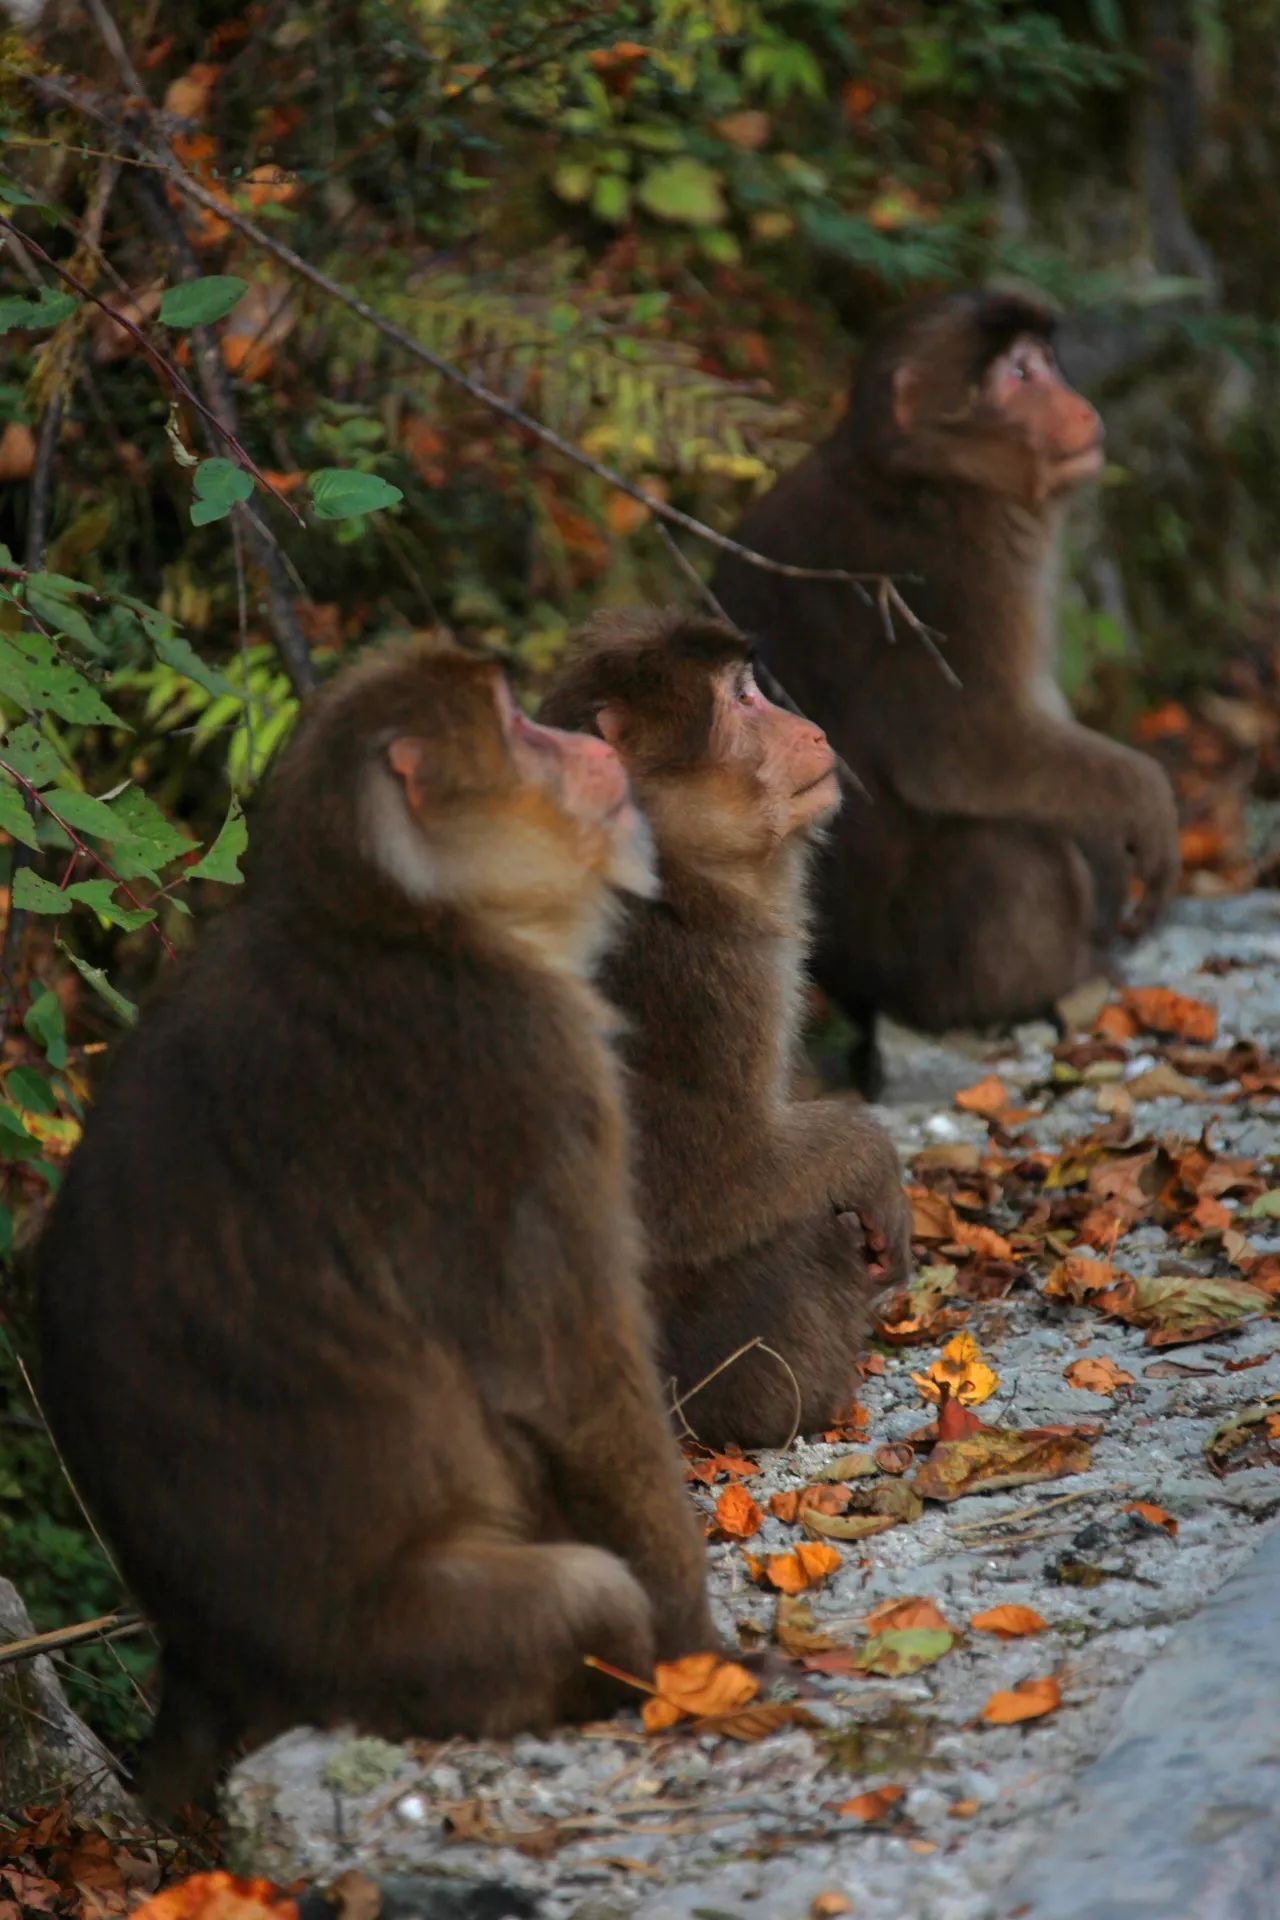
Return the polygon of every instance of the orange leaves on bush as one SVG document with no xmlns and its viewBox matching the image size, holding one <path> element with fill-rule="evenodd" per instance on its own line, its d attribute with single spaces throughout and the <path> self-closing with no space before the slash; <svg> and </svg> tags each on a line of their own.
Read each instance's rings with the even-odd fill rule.
<svg viewBox="0 0 1280 1920">
<path fill-rule="evenodd" d="M 841 1556 L 838 1551 L 820 1542 L 803 1542 L 790 1552 L 771 1555 L 762 1561 L 749 1559 L 749 1566 L 753 1576 L 763 1580 L 784 1594 L 794 1595 L 819 1584 L 841 1565 Z"/>
<path fill-rule="evenodd" d="M 913 1373 L 911 1377 L 925 1399 L 935 1403 L 941 1403 L 945 1386 L 950 1398 L 965 1406 L 980 1405 L 989 1398 L 999 1383 L 997 1374 L 982 1358 L 976 1342 L 969 1333 L 959 1333 L 951 1339 L 923 1374 Z"/>
<path fill-rule="evenodd" d="M 733 1713 L 755 1698 L 760 1683 L 741 1666 L 710 1652 L 686 1656 L 676 1661 L 656 1664 L 654 1678 L 654 1694 L 643 1704 L 642 1721 L 647 1733 L 660 1733 L 683 1718 L 708 1719 Z"/>
<path fill-rule="evenodd" d="M 1150 1525 L 1161 1529 L 1171 1537 L 1176 1537 L 1178 1529 L 1178 1522 L 1162 1508 L 1151 1503 L 1138 1501 L 1126 1505 L 1123 1512 L 1135 1514 Z"/>
<path fill-rule="evenodd" d="M 869 1635 L 876 1635 L 891 1631 L 923 1630 L 953 1633 L 954 1630 L 941 1614 L 935 1603 L 927 1598 L 912 1596 L 880 1603 L 866 1616 L 864 1624 Z"/>
<path fill-rule="evenodd" d="M 757 1532 L 763 1521 L 763 1512 L 739 1482 L 733 1482 L 720 1495 L 715 1508 L 715 1522 L 721 1531 L 733 1537 L 746 1538 Z"/>
<path fill-rule="evenodd" d="M 1058 1681 L 1050 1675 L 1042 1678 L 1030 1678 L 1018 1683 L 1012 1690 L 996 1692 L 988 1700 L 978 1718 L 990 1725 L 1008 1725 L 1043 1716 L 1055 1710 L 1061 1703 L 1061 1691 Z"/>
<path fill-rule="evenodd" d="M 1135 1377 L 1106 1357 L 1077 1359 L 1064 1370 L 1064 1379 L 1074 1388 L 1110 1395 L 1120 1386 L 1133 1384 Z"/>
<path fill-rule="evenodd" d="M 1213 1042 L 1217 1028 L 1217 1011 L 1208 1004 L 1160 987 L 1124 989 L 1120 997 L 1120 1004 L 1134 1019 L 1142 1030 L 1205 1044 Z"/>
<path fill-rule="evenodd" d="M 835 1810 L 840 1814 L 868 1823 L 882 1820 L 904 1796 L 905 1788 L 900 1785 L 888 1785 L 862 1793 L 840 1804 Z"/>
<path fill-rule="evenodd" d="M 288 1892 L 266 1879 L 237 1877 L 223 1870 L 196 1874 L 157 1893 L 133 1911 L 145 1920 L 294 1920 L 297 1910 L 296 1902 Z"/>
<path fill-rule="evenodd" d="M 969 1623 L 972 1630 L 996 1635 L 1005 1640 L 1022 1637 L 1046 1630 L 1047 1622 L 1032 1608 L 1015 1604 L 1002 1604 L 973 1615 Z"/>
<path fill-rule="evenodd" d="M 954 1094 L 954 1105 L 962 1111 L 973 1113 L 986 1118 L 992 1118 L 1005 1111 L 1011 1104 L 1010 1093 L 998 1076 L 988 1075 L 972 1085 Z"/>
<path fill-rule="evenodd" d="M 1043 1430 L 1011 1431 L 985 1427 L 969 1438 L 938 1443 L 929 1459 L 919 1467 L 911 1483 L 921 1498 L 947 1502 L 976 1491 L 991 1491 L 1074 1475 L 1089 1469 L 1091 1452 L 1086 1442 L 1076 1435 Z"/>
</svg>

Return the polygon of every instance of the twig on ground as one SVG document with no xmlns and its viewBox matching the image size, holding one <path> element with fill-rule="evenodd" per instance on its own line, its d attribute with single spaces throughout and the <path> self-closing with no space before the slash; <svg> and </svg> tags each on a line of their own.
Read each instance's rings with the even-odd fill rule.
<svg viewBox="0 0 1280 1920">
<path fill-rule="evenodd" d="M 148 1624 L 141 1616 L 131 1612 L 119 1611 L 90 1620 L 32 1635 L 0 1646 L 0 1666 L 28 1660 L 92 1641 L 108 1641 L 148 1631 Z"/>
</svg>

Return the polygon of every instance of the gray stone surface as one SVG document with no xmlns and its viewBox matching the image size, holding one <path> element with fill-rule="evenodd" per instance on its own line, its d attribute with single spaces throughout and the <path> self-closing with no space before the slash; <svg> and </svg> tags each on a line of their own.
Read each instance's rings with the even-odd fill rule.
<svg viewBox="0 0 1280 1920">
<path fill-rule="evenodd" d="M 694 1734 L 647 1740 L 634 1720 L 551 1739 L 387 1749 L 376 1786 L 350 1765 L 350 1736 L 297 1731 L 242 1763 L 226 1793 L 234 1861 L 278 1877 L 327 1877 L 354 1863 L 374 1873 L 446 1874 L 460 1887 L 497 1879 L 535 1894 L 546 1920 L 702 1920 L 804 1920 L 817 1893 L 846 1895 L 855 1920 L 1003 1920 L 1060 1823 L 1091 1819 L 1082 1799 L 1103 1750 L 1112 1849 L 1092 1866 L 1100 1887 L 1140 1886 L 1179 1824 L 1141 1784 L 1158 1732 L 1142 1701 L 1173 1672 L 1188 1704 L 1174 1712 L 1179 1803 L 1207 1810 L 1194 1831 L 1200 1906 L 1146 1906 L 1172 1920 L 1280 1914 L 1260 1876 L 1275 1834 L 1246 1810 L 1278 1797 L 1266 1725 L 1280 1726 L 1280 1685 L 1258 1645 L 1280 1642 L 1280 1587 L 1264 1562 L 1205 1619 L 1205 1602 L 1246 1567 L 1280 1504 L 1280 1473 L 1264 1465 L 1217 1477 L 1204 1448 L 1220 1422 L 1280 1389 L 1280 1328 L 1263 1318 L 1234 1335 L 1160 1353 L 1124 1324 L 1022 1292 L 972 1311 L 968 1323 L 1001 1379 L 984 1417 L 1008 1426 L 1099 1420 L 1089 1471 L 1074 1478 L 927 1507 L 919 1522 L 844 1548 L 841 1569 L 810 1598 L 819 1626 L 856 1643 L 866 1611 L 882 1599 L 926 1595 L 958 1629 L 978 1611 L 1006 1601 L 1033 1605 L 1048 1622 L 1046 1633 L 1009 1643 L 972 1631 L 938 1664 L 904 1680 L 813 1677 L 804 1700 L 821 1724 L 745 1746 Z M 1047 1148 L 1097 1127 L 1096 1087 L 1043 1096 L 1053 1032 L 1037 1025 L 1004 1039 L 930 1043 L 890 1034 L 890 1086 L 901 1103 L 883 1111 L 904 1157 L 931 1141 L 986 1138 L 986 1124 L 953 1108 L 954 1089 L 995 1070 L 1037 1108 L 1025 1131 Z M 1280 905 L 1273 895 L 1188 903 L 1131 957 L 1130 978 L 1191 993 L 1218 1006 L 1221 1043 L 1247 1036 L 1280 1052 Z M 1280 1101 L 1232 1104 L 1206 1083 L 1196 1101 L 1134 1099 L 1133 1135 L 1194 1139 L 1208 1122 L 1221 1149 L 1256 1155 L 1279 1185 Z M 910 1378 L 933 1350 L 896 1351 L 861 1390 L 871 1447 L 920 1425 L 923 1408 Z M 712 1596 L 725 1634 L 770 1632 L 774 1602 L 750 1581 L 738 1545 L 710 1546 Z M 977 1720 L 990 1693 L 1052 1672 L 1062 1688 L 1063 1706 L 1046 1719 L 1000 1728 Z M 754 1498 L 803 1484 L 841 1448 L 802 1442 L 785 1454 L 761 1454 Z M 1079 1356 L 1110 1357 L 1134 1375 L 1134 1385 L 1109 1399 L 1070 1388 L 1063 1370 Z M 1143 1274 L 1187 1252 L 1146 1225 L 1119 1239 L 1117 1265 Z M 852 1796 L 887 1783 L 906 1789 L 890 1825 L 868 1827 L 838 1809 Z M 1124 1511 L 1132 1500 L 1154 1501 L 1178 1521 L 1176 1539 Z M 794 1547 L 796 1532 L 768 1516 L 752 1550 Z M 1095 1903 L 1043 1908 L 1043 1920 L 1105 1915 Z M 1192 1635 L 1172 1668 L 1152 1664 L 1179 1630 Z M 1280 1246 L 1276 1222 L 1246 1226 L 1257 1248 Z M 1059 1859 L 1068 1878 L 1080 1855 L 1065 1826 Z M 1131 1081 L 1144 1064 L 1135 1045 L 1125 1070 Z M 1200 973 L 1210 956 L 1241 964 Z M 718 1488 L 693 1494 L 708 1514 Z M 1072 1584 L 1082 1563 L 1095 1585 Z"/>
<path fill-rule="evenodd" d="M 0 1812 L 15 1813 L 22 1807 L 65 1794 L 78 1814 L 123 1812 L 132 1804 L 119 1780 L 111 1755 L 69 1706 L 50 1659 L 42 1656 L 0 1668 Z M 25 1607 L 12 1583 L 0 1577 L 0 1645 L 28 1638 L 35 1631 Z"/>
</svg>

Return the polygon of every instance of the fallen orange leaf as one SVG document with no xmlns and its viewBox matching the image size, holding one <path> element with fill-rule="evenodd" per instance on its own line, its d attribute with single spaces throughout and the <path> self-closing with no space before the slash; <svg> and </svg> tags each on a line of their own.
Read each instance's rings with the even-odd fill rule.
<svg viewBox="0 0 1280 1920">
<path fill-rule="evenodd" d="M 1035 1483 L 1088 1471 L 1091 1456 L 1087 1443 L 1077 1436 L 1040 1430 L 1010 1431 L 985 1427 L 971 1437 L 937 1444 L 928 1460 L 918 1468 L 910 1484 L 921 1498 L 947 1502 L 978 1490 L 989 1491 Z"/>
<path fill-rule="evenodd" d="M 955 1633 L 953 1629 L 930 1599 L 919 1597 L 908 1597 L 881 1603 L 866 1616 L 864 1623 L 867 1633 L 873 1636 L 886 1631 L 905 1631 L 914 1629 Z"/>
<path fill-rule="evenodd" d="M 1061 1703 L 1061 1690 L 1056 1678 L 1031 1678 L 1018 1683 L 1013 1689 L 994 1693 L 983 1708 L 980 1719 L 990 1725 L 1007 1725 L 1043 1716 L 1055 1710 Z"/>
<path fill-rule="evenodd" d="M 958 1091 L 954 1096 L 954 1104 L 958 1109 L 990 1118 L 1008 1108 L 1011 1103 L 1011 1097 L 1003 1082 L 996 1075 L 988 1075 L 969 1087 Z"/>
<path fill-rule="evenodd" d="M 684 1717 L 703 1719 L 730 1714 L 753 1699 L 759 1691 L 759 1682 L 744 1668 L 713 1653 L 700 1653 L 656 1665 L 654 1675 L 655 1694 L 645 1702 L 641 1716 L 646 1732 L 660 1732 Z"/>
<path fill-rule="evenodd" d="M 145 1920 L 292 1920 L 297 1911 L 296 1900 L 285 1890 L 264 1878 L 241 1878 L 221 1870 L 195 1874 L 156 1894 L 133 1910 Z"/>
<path fill-rule="evenodd" d="M 959 1222 L 952 1206 L 945 1196 L 925 1188 L 909 1187 L 906 1192 L 911 1212 L 911 1239 L 919 1241 L 950 1241 L 956 1238 Z"/>
<path fill-rule="evenodd" d="M 725 1533 L 738 1538 L 747 1538 L 756 1532 L 762 1524 L 763 1512 L 739 1482 L 728 1485 L 720 1495 L 715 1508 L 715 1520 L 718 1527 Z"/>
<path fill-rule="evenodd" d="M 903 1798 L 906 1789 L 900 1785 L 891 1785 L 864 1792 L 839 1805 L 836 1812 L 867 1822 L 881 1820 L 894 1805 Z"/>
<path fill-rule="evenodd" d="M 785 1594 L 795 1594 L 821 1582 L 841 1564 L 841 1556 L 836 1550 L 818 1542 L 803 1542 L 790 1552 L 772 1555 L 764 1562 L 764 1573 L 770 1584 Z"/>
<path fill-rule="evenodd" d="M 1022 1637 L 1045 1630 L 1047 1623 L 1039 1613 L 1029 1607 L 1009 1603 L 990 1608 L 971 1617 L 970 1626 L 975 1631 L 991 1633 L 1003 1639 Z"/>
<path fill-rule="evenodd" d="M 1162 1529 L 1171 1537 L 1175 1537 L 1178 1530 L 1178 1522 L 1161 1507 L 1147 1502 L 1134 1502 L 1127 1505 L 1123 1511 L 1137 1515 L 1150 1524 Z"/>
<path fill-rule="evenodd" d="M 835 1920 L 839 1916 L 853 1912 L 851 1901 L 841 1892 L 831 1890 L 818 1893 L 811 1901 L 809 1911 L 811 1920 Z"/>
<path fill-rule="evenodd" d="M 954 1238 L 959 1244 L 967 1247 L 984 1259 L 1014 1259 L 1014 1251 L 1010 1243 L 994 1230 L 979 1224 L 973 1224 L 960 1220 L 957 1224 Z"/>
<path fill-rule="evenodd" d="M 1208 1044 L 1214 1040 L 1217 1028 L 1217 1011 L 1208 1004 L 1161 987 L 1125 988 L 1120 997 L 1122 1007 L 1133 1016 L 1142 1029 L 1159 1034 L 1171 1034 L 1187 1040 Z"/>
<path fill-rule="evenodd" d="M 1120 1386 L 1134 1383 L 1135 1377 L 1106 1357 L 1082 1358 L 1071 1363 L 1064 1371 L 1064 1379 L 1074 1388 L 1110 1395 Z"/>
<path fill-rule="evenodd" d="M 1131 1039 L 1138 1031 L 1138 1024 L 1133 1015 L 1123 1007 L 1115 1004 L 1108 1004 L 1101 1009 L 1094 1023 L 1094 1032 L 1103 1038 L 1120 1041 Z"/>
</svg>

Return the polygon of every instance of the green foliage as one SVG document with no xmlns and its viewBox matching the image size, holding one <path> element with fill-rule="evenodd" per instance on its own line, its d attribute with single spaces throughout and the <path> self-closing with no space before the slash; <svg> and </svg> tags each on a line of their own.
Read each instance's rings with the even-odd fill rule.
<svg viewBox="0 0 1280 1920">
<path fill-rule="evenodd" d="M 167 290 L 159 303 L 158 318 L 163 324 L 180 329 L 209 324 L 227 315 L 248 289 L 248 283 L 237 276 L 215 275 L 189 281 Z"/>
</svg>

